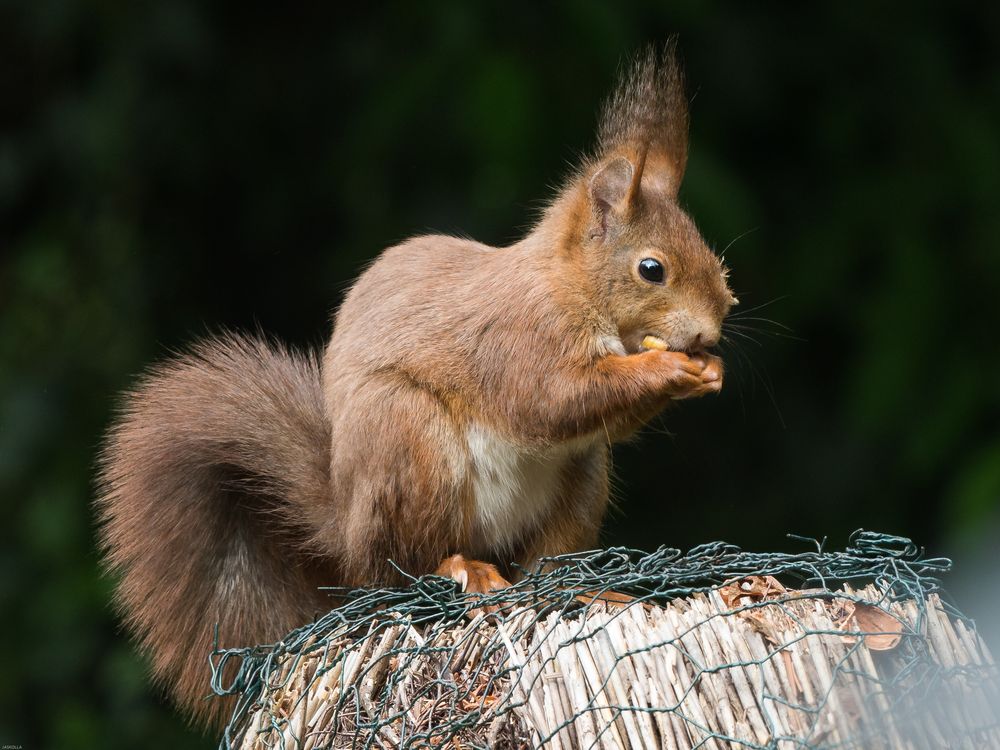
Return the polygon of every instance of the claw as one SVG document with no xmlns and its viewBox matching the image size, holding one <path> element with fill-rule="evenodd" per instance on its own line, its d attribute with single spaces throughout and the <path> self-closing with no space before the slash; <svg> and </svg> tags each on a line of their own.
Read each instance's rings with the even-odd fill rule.
<svg viewBox="0 0 1000 750">
<path fill-rule="evenodd" d="M 459 584 L 463 592 L 485 594 L 512 585 L 498 571 L 494 565 L 485 562 L 465 559 L 463 555 L 457 554 L 444 559 L 435 572 L 437 575 L 453 579 Z M 468 616 L 473 617 L 480 613 L 478 609 L 469 612 Z M 489 612 L 498 610 L 495 606 L 489 606 L 484 609 Z"/>
</svg>

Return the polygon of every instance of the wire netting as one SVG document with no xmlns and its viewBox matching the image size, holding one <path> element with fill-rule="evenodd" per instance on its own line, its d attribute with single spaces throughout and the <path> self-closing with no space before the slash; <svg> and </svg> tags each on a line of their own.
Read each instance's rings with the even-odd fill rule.
<svg viewBox="0 0 1000 750">
<path fill-rule="evenodd" d="M 664 546 L 652 553 L 616 548 L 548 559 L 512 586 L 486 595 L 461 593 L 450 580 L 428 575 L 398 589 L 329 590 L 337 604 L 330 612 L 275 644 L 217 651 L 211 656 L 214 692 L 235 697 L 235 708 L 220 748 L 520 747 L 583 748 L 877 748 L 1000 747 L 996 668 L 973 623 L 942 597 L 939 576 L 951 568 L 948 559 L 928 557 L 908 539 L 858 530 L 843 550 L 827 550 L 824 543 L 792 536 L 805 550 L 789 553 L 754 553 L 723 543 L 705 544 L 685 553 Z M 608 591 L 634 597 L 623 604 L 602 601 Z"/>
</svg>

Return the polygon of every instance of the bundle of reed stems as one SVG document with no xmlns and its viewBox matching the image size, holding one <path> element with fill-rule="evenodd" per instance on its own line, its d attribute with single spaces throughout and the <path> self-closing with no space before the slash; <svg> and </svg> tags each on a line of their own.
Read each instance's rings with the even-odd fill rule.
<svg viewBox="0 0 1000 750">
<path fill-rule="evenodd" d="M 415 627 L 407 617 L 390 612 L 358 632 L 302 650 L 274 670 L 236 745 L 246 750 L 262 748 L 418 747 L 575 748 L 708 748 L 1000 748 L 1000 701 L 993 658 L 972 627 L 950 612 L 935 593 L 922 601 L 891 601 L 877 588 L 792 591 L 770 578 L 752 577 L 663 604 L 636 601 L 621 607 L 595 603 L 575 610 L 488 612 L 438 628 Z"/>
</svg>

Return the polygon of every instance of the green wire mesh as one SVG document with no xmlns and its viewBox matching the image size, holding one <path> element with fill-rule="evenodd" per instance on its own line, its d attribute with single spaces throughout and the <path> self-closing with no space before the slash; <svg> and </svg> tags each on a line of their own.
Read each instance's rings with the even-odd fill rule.
<svg viewBox="0 0 1000 750">
<path fill-rule="evenodd" d="M 927 557 L 908 539 L 858 530 L 843 550 L 831 551 L 818 541 L 791 536 L 810 548 L 798 553 L 751 553 L 721 542 L 701 545 L 685 553 L 664 546 L 653 553 L 617 548 L 551 558 L 511 587 L 487 595 L 462 594 L 451 580 L 425 575 L 402 589 L 330 589 L 337 607 L 273 645 L 215 651 L 211 658 L 213 691 L 236 702 L 220 748 L 553 747 L 761 748 L 1000 747 L 996 669 L 972 622 L 941 598 L 939 575 L 951 569 L 948 559 Z M 635 597 L 623 607 L 601 603 L 599 594 L 611 591 Z M 771 593 L 754 594 L 762 581 Z"/>
</svg>

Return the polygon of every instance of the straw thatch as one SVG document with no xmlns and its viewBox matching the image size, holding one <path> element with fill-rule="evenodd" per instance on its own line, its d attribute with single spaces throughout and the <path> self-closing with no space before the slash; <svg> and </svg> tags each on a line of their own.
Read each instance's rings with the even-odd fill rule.
<svg viewBox="0 0 1000 750">
<path fill-rule="evenodd" d="M 288 660 L 271 681 L 258 710 L 250 718 L 241 748 L 402 747 L 474 747 L 629 748 L 830 747 L 889 748 L 1000 747 L 997 686 L 992 658 L 972 628 L 948 613 L 935 594 L 925 602 L 887 603 L 882 593 L 871 586 L 858 592 L 787 591 L 772 579 L 756 577 L 657 607 L 639 603 L 609 610 L 603 605 L 542 615 L 529 608 L 501 617 L 491 613 L 427 634 L 397 615 L 369 631 Z"/>
</svg>

